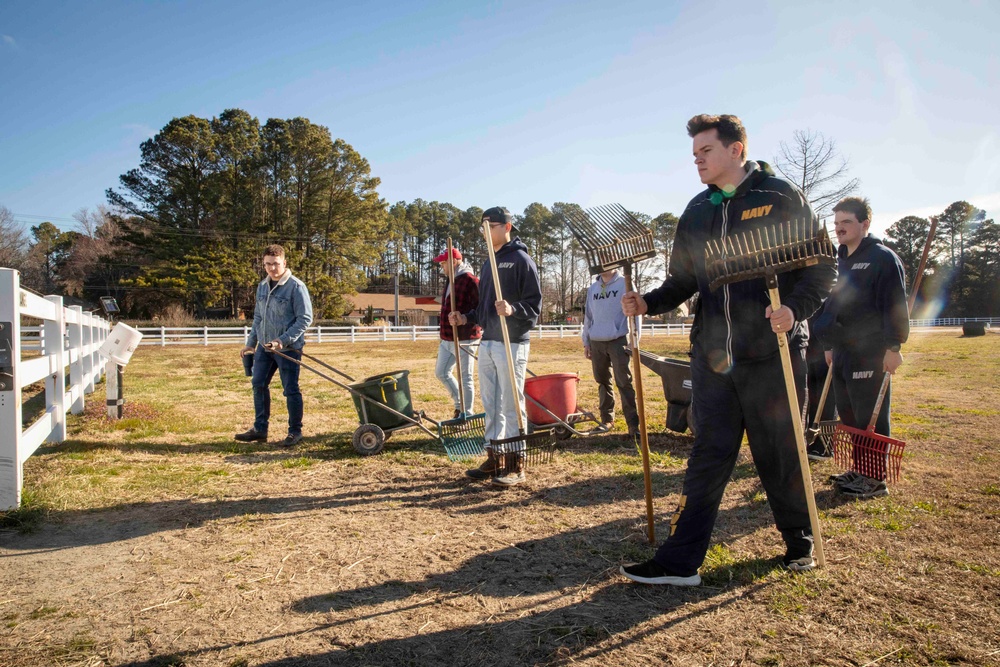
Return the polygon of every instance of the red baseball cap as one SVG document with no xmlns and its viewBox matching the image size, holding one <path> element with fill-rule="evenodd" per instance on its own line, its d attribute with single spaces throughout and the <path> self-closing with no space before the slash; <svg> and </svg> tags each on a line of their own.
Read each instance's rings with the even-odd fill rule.
<svg viewBox="0 0 1000 667">
<path fill-rule="evenodd" d="M 432 260 L 432 261 L 436 263 L 444 262 L 448 257 L 448 251 L 446 250 Z M 451 252 L 452 258 L 460 261 L 464 258 L 461 253 L 458 249 L 453 247 Z"/>
</svg>

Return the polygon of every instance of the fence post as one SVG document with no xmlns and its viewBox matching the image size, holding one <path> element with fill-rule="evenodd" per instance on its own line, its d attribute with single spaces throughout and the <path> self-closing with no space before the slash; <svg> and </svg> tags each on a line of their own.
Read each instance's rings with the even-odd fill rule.
<svg viewBox="0 0 1000 667">
<path fill-rule="evenodd" d="M 323 343 L 322 342 L 322 325 L 317 325 L 317 344 Z"/>
<path fill-rule="evenodd" d="M 93 363 L 94 341 L 94 328 L 95 324 L 93 315 L 90 313 L 81 313 L 81 369 L 83 376 L 83 383 L 82 390 L 84 394 L 92 394 L 95 390 L 94 363 Z"/>
<path fill-rule="evenodd" d="M 66 438 L 66 402 L 65 381 L 66 353 L 65 334 L 66 328 L 62 296 L 50 295 L 44 298 L 55 305 L 55 319 L 45 320 L 43 327 L 45 331 L 45 348 L 44 353 L 49 359 L 50 374 L 46 379 L 45 397 L 46 401 L 46 410 L 53 413 L 53 425 L 52 434 L 48 440 L 56 443 L 63 442 Z"/>
<path fill-rule="evenodd" d="M 208 328 L 206 324 L 204 327 L 203 325 L 203 342 L 204 346 L 208 346 L 209 342 L 208 333 Z"/>
<path fill-rule="evenodd" d="M 350 328 L 350 336 L 351 342 L 352 344 L 356 342 L 356 327 L 352 324 Z"/>
<path fill-rule="evenodd" d="M 165 327 L 161 325 L 160 330 L 160 337 L 161 347 L 165 347 L 166 345 L 165 332 Z"/>
<path fill-rule="evenodd" d="M 75 315 L 75 322 L 68 324 L 67 328 L 69 345 L 71 408 L 72 414 L 82 414 L 84 410 L 84 376 L 83 362 L 85 355 L 83 344 L 83 322 L 84 314 L 81 306 L 72 306 L 68 309 Z"/>
<path fill-rule="evenodd" d="M 411 341 L 417 341 L 416 325 L 411 325 Z"/>
<path fill-rule="evenodd" d="M 0 511 L 19 507 L 22 482 L 22 468 L 19 456 L 22 420 L 22 395 L 18 373 L 18 364 L 21 356 L 20 343 L 21 338 L 19 309 L 20 301 L 19 275 L 17 271 L 5 268 L 0 270 Z"/>
</svg>

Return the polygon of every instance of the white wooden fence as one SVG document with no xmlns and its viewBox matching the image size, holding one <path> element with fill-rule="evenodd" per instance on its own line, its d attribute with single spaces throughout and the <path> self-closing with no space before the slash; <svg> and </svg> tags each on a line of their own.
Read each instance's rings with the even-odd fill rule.
<svg viewBox="0 0 1000 667">
<path fill-rule="evenodd" d="M 439 327 L 433 326 L 367 327 L 362 326 L 315 326 L 307 328 L 306 341 L 310 343 L 322 343 L 345 342 L 439 340 Z M 144 337 L 139 345 L 154 345 L 159 346 L 193 344 L 203 345 L 243 343 L 247 338 L 251 326 L 247 325 L 242 327 L 137 327 Z M 580 338 L 581 325 L 540 325 L 531 331 L 531 339 Z M 642 337 L 673 335 L 689 335 L 690 324 L 643 324 Z"/>
<path fill-rule="evenodd" d="M 100 381 L 104 367 L 99 349 L 111 329 L 107 320 L 82 311 L 80 306 L 64 307 L 62 296 L 41 297 L 20 287 L 19 274 L 14 270 L 0 267 L 0 512 L 20 506 L 24 463 L 43 442 L 61 443 L 66 437 L 66 413 L 81 414 L 84 410 L 84 395 L 94 392 L 95 384 Z M 45 379 L 45 412 L 26 428 L 23 424 L 22 389 Z M 42 320 L 41 327 L 22 327 L 22 316 Z M 28 352 L 28 358 L 22 358 L 22 350 Z M 32 328 L 36 337 L 32 345 Z"/>
<path fill-rule="evenodd" d="M 432 340 L 439 339 L 439 327 L 433 326 L 367 327 L 363 326 L 312 326 L 306 330 L 306 341 L 310 343 L 342 343 Z M 139 345 L 149 346 L 233 344 L 244 343 L 249 333 L 250 325 L 231 327 L 137 327 L 144 337 Z M 531 331 L 531 339 L 579 338 L 582 325 L 540 325 Z M 1000 326 L 1000 318 L 950 318 L 927 320 L 911 320 L 911 328 L 961 327 L 964 322 L 983 321 L 993 327 Z M 642 338 L 661 336 L 689 335 L 692 326 L 688 324 L 664 324 L 644 322 L 642 328 Z"/>
</svg>

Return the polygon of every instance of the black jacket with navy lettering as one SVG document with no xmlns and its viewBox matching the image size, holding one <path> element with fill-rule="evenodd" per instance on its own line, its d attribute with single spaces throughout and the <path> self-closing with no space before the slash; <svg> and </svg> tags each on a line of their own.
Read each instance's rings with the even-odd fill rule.
<svg viewBox="0 0 1000 667">
<path fill-rule="evenodd" d="M 909 331 L 909 316 L 905 288 L 905 272 L 899 257 L 878 239 L 868 236 L 863 239 L 853 254 L 847 256 L 847 246 L 841 245 L 838 249 L 838 278 L 831 295 L 815 322 L 816 333 L 825 349 L 846 348 L 855 351 L 878 351 L 906 343 Z"/>
<path fill-rule="evenodd" d="M 495 252 L 502 297 L 513 308 L 513 314 L 507 318 L 508 335 L 512 343 L 528 342 L 531 329 L 536 325 L 541 310 L 541 289 L 538 271 L 535 263 L 527 253 L 527 247 L 516 237 Z M 487 260 L 482 267 L 479 286 L 479 302 L 476 309 L 466 313 L 469 323 L 480 325 L 483 329 L 482 340 L 503 341 L 499 316 L 496 311 L 495 304 L 497 298 L 492 271 Z"/>
<path fill-rule="evenodd" d="M 778 342 L 764 313 L 770 301 L 763 277 L 720 286 L 714 291 L 710 291 L 705 262 L 706 242 L 787 222 L 805 229 L 804 234 L 813 235 L 820 229 L 816 217 L 801 191 L 788 181 L 777 177 L 766 163 L 749 161 L 746 165 L 748 174 L 728 198 L 717 186 L 711 186 L 691 200 L 678 222 L 667 278 L 660 287 L 644 295 L 649 314 L 669 312 L 696 293 L 700 293 L 699 306 L 694 325 L 694 341 L 715 368 L 721 371 L 740 361 L 764 359 L 778 354 Z M 796 323 L 789 335 L 791 348 L 806 347 L 809 335 L 807 318 L 817 310 L 828 294 L 835 278 L 833 264 L 820 264 L 779 274 L 778 278 L 781 303 L 793 311 Z"/>
</svg>

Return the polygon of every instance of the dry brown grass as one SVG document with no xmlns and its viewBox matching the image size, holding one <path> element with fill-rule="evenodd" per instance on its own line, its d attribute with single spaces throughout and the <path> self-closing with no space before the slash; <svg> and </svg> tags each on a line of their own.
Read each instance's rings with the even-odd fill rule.
<svg viewBox="0 0 1000 667">
<path fill-rule="evenodd" d="M 231 435 L 250 424 L 250 396 L 234 347 L 141 348 L 127 370 L 127 419 L 107 422 L 97 394 L 84 417 L 71 419 L 71 442 L 41 449 L 25 466 L 27 508 L 42 515 L 32 532 L 0 532 L 0 665 L 106 665 L 548 665 L 1000 665 L 1000 590 L 998 453 L 1000 337 L 966 338 L 947 332 L 914 337 L 894 389 L 895 434 L 908 442 L 903 479 L 887 498 L 849 503 L 828 491 L 829 463 L 814 468 L 829 567 L 798 577 L 776 568 L 782 548 L 751 461 L 742 459 L 725 496 L 700 588 L 689 590 L 635 586 L 616 574 L 620 562 L 647 557 L 641 467 L 633 447 L 621 437 L 573 438 L 554 463 L 531 471 L 528 484 L 503 492 L 462 479 L 462 464 L 449 463 L 436 443 L 414 428 L 393 435 L 383 455 L 359 459 L 348 442 L 358 420 L 346 391 L 304 373 L 307 442 L 294 453 L 232 442 Z M 433 375 L 433 343 L 312 346 L 310 351 L 357 377 L 409 368 L 414 402 L 434 417 L 449 414 L 450 404 Z M 690 438 L 661 431 L 665 409 L 658 376 L 645 372 L 653 455 L 658 535 L 663 536 L 682 480 Z M 533 342 L 530 367 L 537 372 L 579 371 L 581 405 L 594 407 L 597 395 L 577 340 Z M 683 339 L 645 339 L 647 348 L 679 357 Z"/>
</svg>

